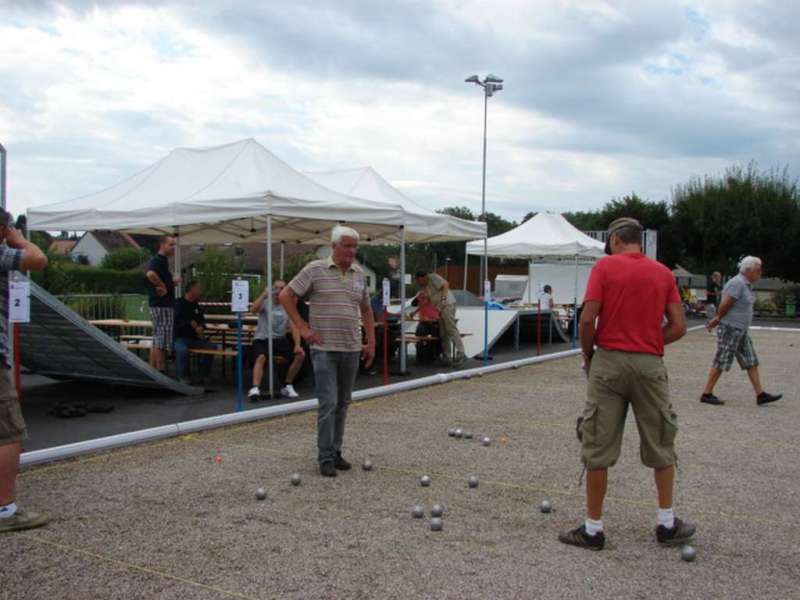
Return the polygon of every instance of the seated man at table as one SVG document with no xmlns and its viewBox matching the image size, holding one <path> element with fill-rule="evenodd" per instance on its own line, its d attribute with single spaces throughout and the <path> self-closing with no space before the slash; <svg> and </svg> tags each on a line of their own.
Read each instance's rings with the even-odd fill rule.
<svg viewBox="0 0 800 600">
<path fill-rule="evenodd" d="M 293 383 L 302 368 L 305 358 L 305 354 L 299 332 L 293 325 L 278 298 L 280 292 L 287 286 L 283 280 L 276 280 L 273 285 L 272 328 L 270 333 L 268 315 L 267 289 L 257 298 L 253 304 L 252 312 L 258 314 L 258 323 L 253 342 L 253 353 L 255 360 L 252 378 L 252 387 L 248 393 L 248 399 L 253 402 L 258 401 L 261 397 L 260 386 L 263 378 L 264 368 L 268 359 L 268 342 L 271 337 L 273 341 L 273 356 L 280 356 L 290 363 L 284 381 L 284 385 L 280 391 L 281 395 L 288 398 L 296 398 L 300 395 L 294 390 Z"/>
<path fill-rule="evenodd" d="M 202 289 L 199 281 L 192 280 L 187 283 L 184 295 L 175 302 L 174 347 L 176 358 L 176 373 L 179 380 L 183 383 L 190 383 L 188 376 L 188 366 L 189 350 L 194 349 L 218 349 L 217 345 L 205 338 L 205 317 L 202 309 L 199 305 Z M 199 357 L 200 376 L 204 381 L 208 379 L 214 356 L 204 354 Z"/>
</svg>

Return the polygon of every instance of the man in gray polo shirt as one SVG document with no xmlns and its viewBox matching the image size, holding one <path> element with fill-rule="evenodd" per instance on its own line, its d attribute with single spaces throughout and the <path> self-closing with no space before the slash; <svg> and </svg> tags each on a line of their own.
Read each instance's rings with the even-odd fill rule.
<svg viewBox="0 0 800 600">
<path fill-rule="evenodd" d="M 713 390 L 723 371 L 729 371 L 735 357 L 742 370 L 746 370 L 752 385 L 759 405 L 770 403 L 782 399 L 782 394 L 773 395 L 764 391 L 761 385 L 758 369 L 759 362 L 748 330 L 752 322 L 755 297 L 751 285 L 761 277 L 762 265 L 760 258 L 747 256 L 740 262 L 738 275 L 730 280 L 722 290 L 722 299 L 718 307 L 716 316 L 707 322 L 707 328 L 711 330 L 717 327 L 718 346 L 704 391 L 700 398 L 701 402 L 714 405 L 721 405 L 725 402 L 713 394 Z"/>
<path fill-rule="evenodd" d="M 316 260 L 306 265 L 279 295 L 279 299 L 298 331 L 310 346 L 318 403 L 318 458 L 321 475 L 334 478 L 339 470 L 348 470 L 352 466 L 341 456 L 346 416 L 359 364 L 359 355 L 363 354 L 367 367 L 372 363 L 375 352 L 375 327 L 364 272 L 355 262 L 360 234 L 351 228 L 338 225 L 333 229 L 331 241 L 332 251 L 330 259 Z M 297 300 L 308 295 L 310 304 L 310 323 L 305 322 L 297 310 Z M 366 332 L 366 345 L 362 344 L 361 324 Z"/>
</svg>

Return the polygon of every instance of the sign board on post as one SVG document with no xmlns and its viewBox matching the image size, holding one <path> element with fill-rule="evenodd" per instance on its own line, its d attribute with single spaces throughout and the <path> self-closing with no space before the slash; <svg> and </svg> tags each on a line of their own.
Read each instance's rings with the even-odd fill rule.
<svg viewBox="0 0 800 600">
<path fill-rule="evenodd" d="M 486 279 L 484 282 L 484 300 L 488 303 L 491 299 L 491 284 L 490 280 Z"/>
<path fill-rule="evenodd" d="M 9 281 L 9 323 L 30 323 L 30 282 L 26 281 Z"/>
<path fill-rule="evenodd" d="M 388 278 L 384 277 L 382 281 L 382 304 L 384 308 L 388 307 L 390 304 L 390 281 Z"/>
<path fill-rule="evenodd" d="M 249 282 L 246 280 L 237 279 L 232 281 L 231 311 L 235 313 L 240 312 L 247 312 L 249 309 Z"/>
</svg>

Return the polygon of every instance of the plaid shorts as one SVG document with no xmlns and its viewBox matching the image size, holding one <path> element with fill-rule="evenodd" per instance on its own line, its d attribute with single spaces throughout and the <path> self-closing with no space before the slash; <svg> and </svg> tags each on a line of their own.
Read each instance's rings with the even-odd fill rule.
<svg viewBox="0 0 800 600">
<path fill-rule="evenodd" d="M 742 370 L 758 367 L 759 363 L 752 341 L 747 331 L 736 328 L 720 322 L 717 331 L 718 346 L 713 362 L 713 367 L 725 371 L 730 370 L 735 357 Z"/>
<path fill-rule="evenodd" d="M 153 325 L 153 332 L 152 343 L 154 348 L 171 350 L 173 345 L 174 309 L 170 307 L 150 307 L 151 318 Z"/>
</svg>

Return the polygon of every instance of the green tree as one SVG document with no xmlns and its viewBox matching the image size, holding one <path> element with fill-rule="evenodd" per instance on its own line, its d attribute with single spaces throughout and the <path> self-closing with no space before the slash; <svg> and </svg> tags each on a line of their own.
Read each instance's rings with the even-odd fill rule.
<svg viewBox="0 0 800 600">
<path fill-rule="evenodd" d="M 125 247 L 116 249 L 108 253 L 103 259 L 100 266 L 103 268 L 118 270 L 129 270 L 140 266 L 152 256 L 147 249 L 141 248 Z"/>
<path fill-rule="evenodd" d="M 761 171 L 753 162 L 746 167 L 731 167 L 720 177 L 708 177 L 692 180 L 675 188 L 672 200 L 672 222 L 674 229 L 674 241 L 681 264 L 697 272 L 721 271 L 730 274 L 734 272 L 737 261 L 745 255 L 758 255 L 765 263 L 765 272 L 769 275 L 796 281 L 800 280 L 800 263 L 795 259 L 800 249 L 800 200 L 798 196 L 797 180 L 790 178 L 786 169 Z"/>
</svg>

